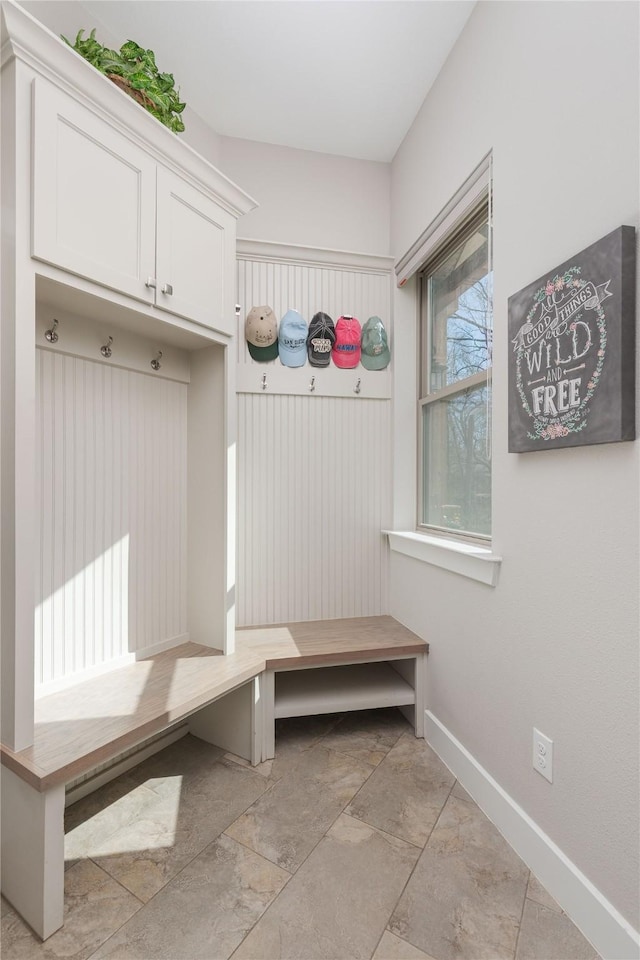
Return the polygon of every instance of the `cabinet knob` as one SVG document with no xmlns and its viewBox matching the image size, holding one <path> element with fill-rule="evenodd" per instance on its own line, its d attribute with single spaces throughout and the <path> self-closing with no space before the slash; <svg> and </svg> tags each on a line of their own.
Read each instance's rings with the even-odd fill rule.
<svg viewBox="0 0 640 960">
<path fill-rule="evenodd" d="M 157 283 L 156 279 L 152 277 L 148 277 L 145 283 L 145 287 L 154 289 L 157 287 Z"/>
<path fill-rule="evenodd" d="M 173 289 L 172 285 L 168 283 L 164 283 L 161 288 L 161 292 L 166 295 L 172 295 L 173 293 Z"/>
</svg>

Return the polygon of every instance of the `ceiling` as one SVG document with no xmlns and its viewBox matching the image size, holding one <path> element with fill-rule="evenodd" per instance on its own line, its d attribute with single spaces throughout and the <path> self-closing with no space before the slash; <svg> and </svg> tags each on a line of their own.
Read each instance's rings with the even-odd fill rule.
<svg viewBox="0 0 640 960">
<path fill-rule="evenodd" d="M 359 158 L 387 162 L 392 159 L 476 3 L 469 0 L 193 0 L 81 0 L 89 19 L 85 25 L 87 31 L 95 26 L 98 40 L 103 26 L 119 45 L 128 38 L 154 50 L 159 69 L 174 74 L 183 99 L 209 126 L 222 135 Z"/>
</svg>

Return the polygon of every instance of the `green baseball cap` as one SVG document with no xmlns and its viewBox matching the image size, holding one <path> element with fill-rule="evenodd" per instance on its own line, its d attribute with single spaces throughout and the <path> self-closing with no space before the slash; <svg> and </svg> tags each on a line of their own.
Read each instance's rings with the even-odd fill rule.
<svg viewBox="0 0 640 960">
<path fill-rule="evenodd" d="M 386 368 L 390 361 L 390 352 L 385 328 L 381 319 L 377 316 L 371 316 L 362 327 L 361 352 L 361 363 L 367 370 L 380 370 Z"/>
</svg>

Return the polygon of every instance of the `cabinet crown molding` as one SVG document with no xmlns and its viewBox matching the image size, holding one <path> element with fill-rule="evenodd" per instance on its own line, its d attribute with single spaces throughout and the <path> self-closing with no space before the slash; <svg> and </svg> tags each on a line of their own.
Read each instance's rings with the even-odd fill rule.
<svg viewBox="0 0 640 960">
<path fill-rule="evenodd" d="M 230 213 L 237 218 L 255 208 L 258 203 L 175 134 L 170 131 L 81 57 L 63 41 L 12 0 L 3 0 L 0 63 L 3 71 L 13 60 L 18 60 L 68 93 L 84 106 L 118 127 L 120 131 L 158 160 L 192 182 L 197 187 L 215 195 L 218 202 Z"/>
</svg>

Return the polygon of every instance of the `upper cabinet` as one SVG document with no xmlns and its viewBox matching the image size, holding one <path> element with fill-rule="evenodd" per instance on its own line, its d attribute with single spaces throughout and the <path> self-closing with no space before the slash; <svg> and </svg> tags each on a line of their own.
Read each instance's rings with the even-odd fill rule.
<svg viewBox="0 0 640 960">
<path fill-rule="evenodd" d="M 235 217 L 217 201 L 159 162 L 91 110 L 41 78 L 35 78 L 33 104 L 33 213 L 32 256 L 163 310 L 223 332 L 232 332 L 233 315 L 230 309 L 235 255 Z"/>
<path fill-rule="evenodd" d="M 34 257 L 142 301 L 154 303 L 153 289 L 145 284 L 155 274 L 156 164 L 146 153 L 95 114 L 44 80 L 36 79 L 34 83 L 33 138 L 33 208 L 32 253 Z"/>
<path fill-rule="evenodd" d="M 212 199 L 204 195 L 172 172 L 159 166 L 157 174 L 156 241 L 156 306 L 216 329 L 230 328 L 234 315 L 227 315 L 226 306 L 234 296 L 232 287 L 235 278 L 235 219 Z M 234 238 L 229 244 L 230 235 Z"/>
</svg>

